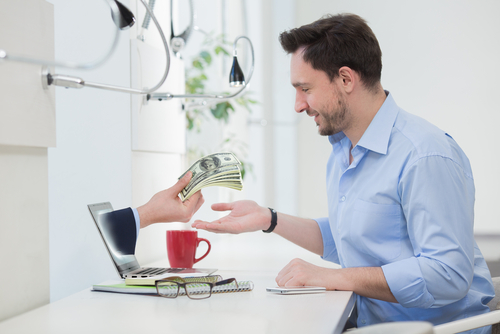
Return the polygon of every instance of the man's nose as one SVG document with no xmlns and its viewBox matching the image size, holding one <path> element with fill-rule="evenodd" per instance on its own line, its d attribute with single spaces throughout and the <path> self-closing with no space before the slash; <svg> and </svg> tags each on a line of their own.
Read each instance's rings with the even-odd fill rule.
<svg viewBox="0 0 500 334">
<path fill-rule="evenodd" d="M 298 113 L 300 113 L 307 110 L 308 106 L 308 105 L 305 99 L 302 95 L 301 93 L 297 92 L 296 95 L 295 107 L 295 111 Z"/>
</svg>

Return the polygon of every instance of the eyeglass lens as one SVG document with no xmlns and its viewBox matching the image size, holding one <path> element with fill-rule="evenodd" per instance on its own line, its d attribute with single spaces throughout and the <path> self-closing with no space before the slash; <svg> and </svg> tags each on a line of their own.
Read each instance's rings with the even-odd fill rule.
<svg viewBox="0 0 500 334">
<path fill-rule="evenodd" d="M 207 298 L 211 296 L 211 284 L 207 283 L 188 283 L 184 284 L 175 282 L 162 281 L 164 282 L 158 282 L 157 287 L 158 292 L 161 296 L 169 298 L 176 298 L 180 294 L 186 293 L 189 298 L 196 299 L 202 299 Z"/>
</svg>

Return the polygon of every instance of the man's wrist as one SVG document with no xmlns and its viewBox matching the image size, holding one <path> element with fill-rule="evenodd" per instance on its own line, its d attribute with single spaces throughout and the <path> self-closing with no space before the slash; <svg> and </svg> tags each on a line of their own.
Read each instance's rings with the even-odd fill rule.
<svg viewBox="0 0 500 334">
<path fill-rule="evenodd" d="M 143 206 L 137 207 L 137 212 L 139 216 L 140 224 L 140 228 L 142 228 L 146 227 L 150 224 L 148 218 L 147 212 L 146 205 L 141 205 Z"/>
</svg>

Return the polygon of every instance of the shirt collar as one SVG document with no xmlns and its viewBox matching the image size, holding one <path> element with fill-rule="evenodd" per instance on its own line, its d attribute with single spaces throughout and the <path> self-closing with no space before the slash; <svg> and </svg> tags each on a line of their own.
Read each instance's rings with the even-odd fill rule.
<svg viewBox="0 0 500 334">
<path fill-rule="evenodd" d="M 389 141 L 394 123 L 396 119 L 399 109 L 392 96 L 389 91 L 385 91 L 387 96 L 383 104 L 364 133 L 357 145 L 378 153 L 383 154 L 387 153 Z M 329 136 L 329 140 L 332 145 L 341 141 L 346 135 L 342 132 Z"/>
</svg>

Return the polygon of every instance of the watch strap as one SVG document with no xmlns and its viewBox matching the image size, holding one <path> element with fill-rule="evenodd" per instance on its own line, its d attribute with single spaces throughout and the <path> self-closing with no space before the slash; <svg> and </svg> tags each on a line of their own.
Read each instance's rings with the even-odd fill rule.
<svg viewBox="0 0 500 334">
<path fill-rule="evenodd" d="M 274 230 L 277 225 L 277 213 L 274 209 L 270 208 L 269 209 L 271 212 L 272 217 L 271 220 L 271 224 L 269 228 L 267 230 L 263 230 L 264 233 L 270 233 Z"/>
</svg>

